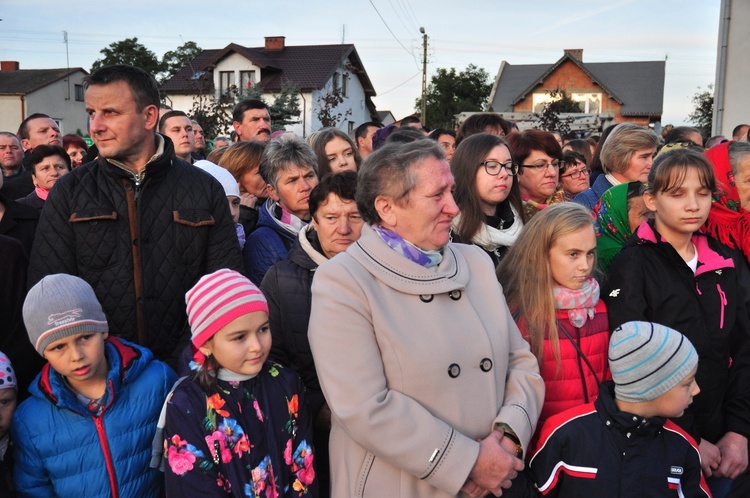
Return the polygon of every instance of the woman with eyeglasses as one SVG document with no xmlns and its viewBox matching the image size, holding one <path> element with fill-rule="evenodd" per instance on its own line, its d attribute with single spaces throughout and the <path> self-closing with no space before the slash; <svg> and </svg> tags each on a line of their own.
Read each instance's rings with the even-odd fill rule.
<svg viewBox="0 0 750 498">
<path fill-rule="evenodd" d="M 582 154 L 574 151 L 566 151 L 563 155 L 562 167 L 560 171 L 560 188 L 564 193 L 565 201 L 572 201 L 575 196 L 590 187 L 589 181 L 591 172 L 588 168 L 585 158 Z"/>
<path fill-rule="evenodd" d="M 479 133 L 466 138 L 456 150 L 451 161 L 451 170 L 455 180 L 454 198 L 461 212 L 452 221 L 452 241 L 477 245 L 486 251 L 496 266 L 520 234 L 523 224 L 521 196 L 518 181 L 518 165 L 513 161 L 507 142 L 499 136 L 487 133 Z"/>
<path fill-rule="evenodd" d="M 564 191 L 557 191 L 559 179 L 559 172 L 562 165 L 563 153 L 560 145 L 552 133 L 531 129 L 520 133 L 515 133 L 506 137 L 513 157 L 519 165 L 519 176 L 518 180 L 523 203 L 524 216 L 527 220 L 543 209 L 550 205 L 565 201 Z"/>
</svg>

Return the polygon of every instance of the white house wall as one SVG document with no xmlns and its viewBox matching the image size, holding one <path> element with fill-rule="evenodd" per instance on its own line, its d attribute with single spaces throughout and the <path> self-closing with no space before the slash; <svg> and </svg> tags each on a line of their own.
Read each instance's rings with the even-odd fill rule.
<svg viewBox="0 0 750 498">
<path fill-rule="evenodd" d="M 59 121 L 62 134 L 75 134 L 79 129 L 84 136 L 87 132 L 87 118 L 84 101 L 76 101 L 75 84 L 82 85 L 85 74 L 81 71 L 69 75 L 69 79 L 64 78 L 25 96 L 25 117 L 35 113 L 43 113 Z M 18 118 L 16 130 L 22 120 Z"/>
<path fill-rule="evenodd" d="M 747 83 L 750 78 L 750 66 L 747 55 L 750 50 L 750 37 L 748 37 L 747 27 L 750 23 L 750 3 L 744 0 L 722 0 L 721 7 L 715 92 L 713 135 L 720 134 L 730 138 L 733 130 L 736 125 L 750 123 L 750 101 L 747 97 Z M 725 58 L 722 57 L 723 34 L 726 36 Z"/>
<path fill-rule="evenodd" d="M 11 95 L 0 95 L 0 131 L 7 131 L 12 133 L 16 133 L 22 120 L 22 105 L 21 96 Z"/>
<path fill-rule="evenodd" d="M 233 52 L 219 62 L 213 71 L 214 87 L 216 90 L 216 97 L 219 97 L 220 81 L 220 72 L 234 72 L 235 84 L 239 86 L 240 82 L 240 71 L 255 71 L 255 82 L 259 81 L 261 76 L 261 71 L 259 67 L 253 65 L 251 61 L 245 57 L 235 52 Z"/>
<path fill-rule="evenodd" d="M 340 75 L 345 72 L 348 73 L 347 91 L 347 95 L 342 103 L 337 106 L 335 113 L 345 114 L 347 110 L 351 110 L 351 114 L 343 119 L 338 125 L 338 128 L 349 133 L 349 122 L 353 122 L 352 126 L 355 130 L 358 125 L 371 120 L 365 101 L 365 93 L 360 81 L 355 74 L 350 71 L 346 71 L 342 65 L 337 71 Z M 320 129 L 322 125 L 317 115 L 320 108 L 320 97 L 333 90 L 333 77 L 325 84 L 323 89 L 312 92 L 312 118 L 311 126 L 313 131 Z"/>
</svg>

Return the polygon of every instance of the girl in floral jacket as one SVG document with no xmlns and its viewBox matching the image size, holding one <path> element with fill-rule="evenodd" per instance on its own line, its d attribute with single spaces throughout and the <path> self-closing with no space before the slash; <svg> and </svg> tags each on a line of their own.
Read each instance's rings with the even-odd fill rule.
<svg viewBox="0 0 750 498">
<path fill-rule="evenodd" d="M 304 388 L 298 376 L 292 371 L 266 361 L 271 345 L 267 303 L 262 293 L 247 278 L 232 270 L 220 270 L 202 278 L 186 295 L 189 322 L 192 330 L 192 344 L 196 350 L 194 358 L 201 367 L 194 378 L 185 380 L 177 386 L 167 403 L 164 448 L 167 496 L 298 497 L 317 497 L 317 483 L 313 465 L 312 426 L 304 395 Z"/>
</svg>

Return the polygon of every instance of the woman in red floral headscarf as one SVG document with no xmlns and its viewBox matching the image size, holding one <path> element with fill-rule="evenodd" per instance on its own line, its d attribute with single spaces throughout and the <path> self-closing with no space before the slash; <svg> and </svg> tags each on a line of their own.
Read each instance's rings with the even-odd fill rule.
<svg viewBox="0 0 750 498">
<path fill-rule="evenodd" d="M 714 169 L 716 180 L 716 190 L 713 195 L 714 199 L 706 225 L 708 233 L 730 247 L 740 249 L 750 263 L 750 203 L 750 143 L 742 142 L 726 142 L 715 146 L 705 152 Z"/>
</svg>

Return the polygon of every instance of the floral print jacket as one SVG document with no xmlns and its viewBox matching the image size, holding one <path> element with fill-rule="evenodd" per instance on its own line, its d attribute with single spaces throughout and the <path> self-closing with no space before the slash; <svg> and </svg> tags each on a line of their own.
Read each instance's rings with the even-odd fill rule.
<svg viewBox="0 0 750 498">
<path fill-rule="evenodd" d="M 165 470 L 167 495 L 181 498 L 199 496 L 264 497 L 317 497 L 317 482 L 313 465 L 312 422 L 305 400 L 304 388 L 299 378 L 293 371 L 268 361 L 257 376 L 249 380 L 233 382 L 218 380 L 210 390 L 206 391 L 194 380 L 186 380 L 177 387 L 167 405 L 164 447 L 164 456 L 168 464 Z"/>
</svg>

